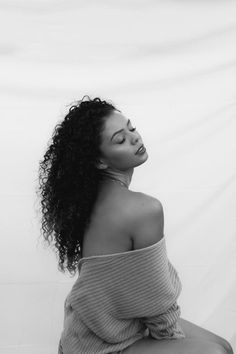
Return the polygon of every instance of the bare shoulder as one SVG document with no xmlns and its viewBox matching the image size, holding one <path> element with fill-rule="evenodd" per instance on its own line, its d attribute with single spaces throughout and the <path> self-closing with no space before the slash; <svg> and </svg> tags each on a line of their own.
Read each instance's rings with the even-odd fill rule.
<svg viewBox="0 0 236 354">
<path fill-rule="evenodd" d="M 164 234 L 164 213 L 162 203 L 158 199 L 146 194 L 139 192 L 133 192 L 130 196 L 128 212 L 129 226 L 131 237 L 133 244 L 134 249 L 144 248 L 153 244 L 159 241 L 163 238 Z"/>
<path fill-rule="evenodd" d="M 153 203 L 153 205 L 160 205 L 158 206 L 162 207 L 161 201 L 158 199 L 150 195 L 140 192 L 134 192 L 132 191 L 133 198 L 138 202 L 138 201 L 142 203 L 143 202 L 150 203 L 148 204 Z"/>
</svg>

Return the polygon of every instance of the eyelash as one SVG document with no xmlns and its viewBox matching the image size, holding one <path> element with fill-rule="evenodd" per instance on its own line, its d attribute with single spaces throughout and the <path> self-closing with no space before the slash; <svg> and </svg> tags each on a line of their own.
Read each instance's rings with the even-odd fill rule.
<svg viewBox="0 0 236 354">
<path fill-rule="evenodd" d="M 133 128 L 129 131 L 135 131 L 136 130 L 136 126 L 135 128 Z M 122 144 L 125 140 L 124 138 L 122 141 L 117 144 Z"/>
</svg>

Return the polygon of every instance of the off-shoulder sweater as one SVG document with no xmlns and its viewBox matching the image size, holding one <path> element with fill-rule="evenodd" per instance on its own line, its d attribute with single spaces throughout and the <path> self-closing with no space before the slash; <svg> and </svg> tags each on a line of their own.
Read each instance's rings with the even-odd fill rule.
<svg viewBox="0 0 236 354">
<path fill-rule="evenodd" d="M 185 335 L 178 321 L 180 314 L 180 308 L 176 301 L 182 289 L 182 285 L 177 272 L 168 259 L 167 255 L 165 235 L 161 240 L 147 247 L 126 252 L 104 255 L 93 256 L 81 258 L 78 265 L 79 269 L 79 276 L 65 300 L 64 307 L 64 321 L 58 349 L 58 353 L 69 354 L 98 354 L 113 353 L 124 349 L 140 339 L 149 336 L 157 340 L 185 338 Z"/>
</svg>

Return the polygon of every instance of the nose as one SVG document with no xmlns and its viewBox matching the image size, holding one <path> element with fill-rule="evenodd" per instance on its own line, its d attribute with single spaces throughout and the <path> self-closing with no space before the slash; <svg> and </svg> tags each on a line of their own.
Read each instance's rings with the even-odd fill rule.
<svg viewBox="0 0 236 354">
<path fill-rule="evenodd" d="M 137 143 L 139 140 L 139 135 L 135 134 L 134 135 L 132 138 L 132 142 L 133 144 L 137 144 Z"/>
</svg>

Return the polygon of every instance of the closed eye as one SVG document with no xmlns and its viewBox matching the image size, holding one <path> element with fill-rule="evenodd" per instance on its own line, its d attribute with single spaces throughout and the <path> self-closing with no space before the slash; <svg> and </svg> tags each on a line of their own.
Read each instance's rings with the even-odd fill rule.
<svg viewBox="0 0 236 354">
<path fill-rule="evenodd" d="M 125 138 L 120 142 L 118 142 L 118 144 L 122 144 L 125 140 Z M 135 128 L 133 128 L 129 131 L 135 131 L 136 130 L 136 126 Z"/>
</svg>

